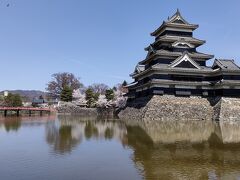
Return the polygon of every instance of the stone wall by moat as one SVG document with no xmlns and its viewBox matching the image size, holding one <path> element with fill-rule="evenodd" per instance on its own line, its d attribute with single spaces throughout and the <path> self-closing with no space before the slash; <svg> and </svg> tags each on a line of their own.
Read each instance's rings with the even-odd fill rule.
<svg viewBox="0 0 240 180">
<path fill-rule="evenodd" d="M 80 107 L 70 102 L 61 102 L 57 108 L 58 109 L 56 109 L 59 114 L 68 114 L 75 115 L 75 114 L 82 117 L 102 117 L 113 118 L 115 116 L 114 112 L 114 108 L 103 108 L 105 107 L 97 108 L 92 108 Z"/>
<path fill-rule="evenodd" d="M 240 121 L 240 98 L 228 98 L 224 97 L 208 98 L 204 98 L 195 96 L 191 97 L 178 97 L 166 95 L 162 96 L 155 95 L 150 98 L 141 98 L 127 104 L 126 108 L 121 111 L 118 115 L 120 119 L 128 119 L 147 122 L 150 121 L 176 120 L 209 120 L 232 121 Z"/>
</svg>

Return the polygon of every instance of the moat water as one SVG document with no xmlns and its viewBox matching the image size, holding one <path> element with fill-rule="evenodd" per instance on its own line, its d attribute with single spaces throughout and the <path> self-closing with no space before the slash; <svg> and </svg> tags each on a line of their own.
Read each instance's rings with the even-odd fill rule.
<svg viewBox="0 0 240 180">
<path fill-rule="evenodd" d="M 7 180 L 98 180 L 96 179 L 105 180 L 164 179 L 209 179 L 213 180 L 218 179 L 240 179 L 240 124 L 226 124 L 201 121 L 197 122 L 191 121 L 187 122 L 135 123 L 131 121 L 125 122 L 118 120 L 97 120 L 77 117 L 75 116 L 53 116 L 39 117 L 9 117 L 0 119 L 0 180 Z"/>
</svg>

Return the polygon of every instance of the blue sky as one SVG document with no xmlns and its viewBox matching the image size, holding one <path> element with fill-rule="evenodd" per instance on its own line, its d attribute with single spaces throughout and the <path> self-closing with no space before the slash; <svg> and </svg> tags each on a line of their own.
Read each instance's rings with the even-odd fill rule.
<svg viewBox="0 0 240 180">
<path fill-rule="evenodd" d="M 169 1 L 165 0 L 88 0 L 0 0 L 0 60 L 1 64 L 0 79 L 0 90 L 11 89 L 29 89 L 44 90 L 48 81 L 51 79 L 51 74 L 58 72 L 71 72 L 78 76 L 85 85 L 89 85 L 95 82 L 101 82 L 112 86 L 124 80 L 131 81 L 129 74 L 133 71 L 136 64 L 146 56 L 145 47 L 154 40 L 149 34 L 158 27 L 169 16 L 173 15 L 178 7 L 187 21 L 201 25 L 195 32 L 194 36 L 200 39 L 207 40 L 206 44 L 198 49 L 198 51 L 207 53 L 214 54 L 216 58 L 226 58 L 235 59 L 240 65 L 240 21 L 239 0 L 224 1 L 216 0 L 173 0 Z M 9 8 L 6 4 L 10 4 Z"/>
</svg>

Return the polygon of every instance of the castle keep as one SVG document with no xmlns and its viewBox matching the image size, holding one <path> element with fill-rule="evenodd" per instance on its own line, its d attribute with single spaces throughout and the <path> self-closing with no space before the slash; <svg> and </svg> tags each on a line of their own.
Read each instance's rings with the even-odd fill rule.
<svg viewBox="0 0 240 180">
<path fill-rule="evenodd" d="M 178 9 L 175 14 L 154 31 L 151 35 L 155 37 L 155 41 L 146 48 L 147 54 L 146 58 L 138 63 L 134 71 L 131 76 L 135 81 L 128 85 L 128 101 L 127 106 L 117 115 L 122 119 L 130 119 L 147 122 L 150 121 L 173 120 L 208 120 L 231 121 L 240 121 L 240 68 L 235 64 L 234 60 L 222 59 L 215 59 L 211 67 L 206 64 L 207 61 L 215 57 L 209 54 L 198 52 L 197 48 L 205 43 L 205 41 L 193 37 L 193 31 L 197 29 L 198 25 L 188 23 L 182 16 Z"/>
<path fill-rule="evenodd" d="M 143 97 L 155 95 L 195 96 L 208 97 L 214 97 L 218 96 L 225 97 L 236 97 L 240 96 L 240 68 L 235 64 L 234 60 L 220 59 L 215 59 L 213 65 L 210 67 L 206 65 L 206 62 L 214 57 L 213 55 L 202 53 L 197 51 L 197 48 L 205 43 L 205 41 L 193 37 L 193 31 L 199 27 L 198 25 L 189 23 L 182 16 L 178 9 L 177 12 L 170 18 L 166 21 L 164 21 L 160 27 L 150 34 L 155 37 L 155 41 L 146 48 L 147 54 L 146 58 L 138 63 L 134 71 L 131 76 L 134 80 L 134 82 L 128 85 L 129 92 L 127 95 L 130 101 Z"/>
</svg>

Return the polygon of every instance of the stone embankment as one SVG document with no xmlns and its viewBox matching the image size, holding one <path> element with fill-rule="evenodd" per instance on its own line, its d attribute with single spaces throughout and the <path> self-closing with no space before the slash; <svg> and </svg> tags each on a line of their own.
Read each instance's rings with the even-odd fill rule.
<svg viewBox="0 0 240 180">
<path fill-rule="evenodd" d="M 240 121 L 240 98 L 220 98 L 218 102 L 214 107 L 215 107 L 214 119 L 217 119 L 223 122 L 231 122 Z"/>
<path fill-rule="evenodd" d="M 108 117 L 110 118 L 114 116 L 114 109 L 112 108 L 92 108 L 80 107 L 74 104 L 75 103 L 65 102 L 61 102 L 57 108 L 57 112 L 60 114 L 69 114 L 81 116 L 86 117 L 86 116 L 97 117 Z"/>
<path fill-rule="evenodd" d="M 61 114 L 77 114 L 83 116 L 97 116 L 97 109 L 95 108 L 87 108 L 76 106 L 75 104 L 68 102 L 61 102 L 57 108 L 57 112 Z"/>
<path fill-rule="evenodd" d="M 208 120 L 235 121 L 240 120 L 240 99 L 234 98 L 215 98 L 210 99 L 199 97 L 178 97 L 166 95 L 160 96 L 156 95 L 150 98 L 145 98 L 139 99 L 134 102 L 128 103 L 127 107 L 121 111 L 118 115 L 122 119 L 129 119 L 147 122 L 150 121 L 177 120 Z"/>
</svg>

